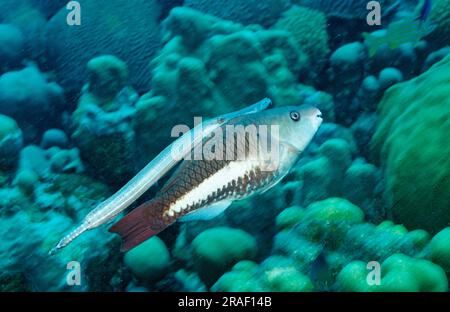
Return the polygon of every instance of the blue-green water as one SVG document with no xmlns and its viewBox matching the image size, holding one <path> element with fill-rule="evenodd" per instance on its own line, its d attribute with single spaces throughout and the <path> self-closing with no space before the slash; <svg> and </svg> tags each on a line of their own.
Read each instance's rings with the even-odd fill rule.
<svg viewBox="0 0 450 312">
<path fill-rule="evenodd" d="M 368 9 L 367 1 L 251 0 L 76 0 L 0 0 L 0 291 L 448 291 L 450 267 L 450 144 L 450 1 L 381 0 Z M 275 107 L 308 104 L 322 111 L 323 123 L 288 175 L 267 192 L 236 202 L 214 219 L 176 223 L 126 253 L 121 253 L 121 237 L 108 231 L 110 222 L 86 232 L 51 257 L 48 252 L 97 205 L 114 194 L 175 139 L 170 135 L 175 125 L 194 125 L 194 117 L 210 118 L 246 107 L 268 97 Z M 128 208 L 126 212 L 151 199 L 172 174 L 171 170 Z"/>
</svg>

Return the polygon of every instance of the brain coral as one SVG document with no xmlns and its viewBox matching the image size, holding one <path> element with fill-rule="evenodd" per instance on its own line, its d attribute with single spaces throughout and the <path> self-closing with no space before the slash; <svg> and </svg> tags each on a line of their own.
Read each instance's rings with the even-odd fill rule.
<svg viewBox="0 0 450 312">
<path fill-rule="evenodd" d="M 264 26 L 269 26 L 273 24 L 281 14 L 285 10 L 289 7 L 289 0 L 213 0 L 185 0 L 185 6 L 198 10 L 204 13 L 210 14 L 221 18 L 230 20 L 244 24 L 260 24 Z"/>
<path fill-rule="evenodd" d="M 327 28 L 327 23 L 326 16 L 321 12 L 316 10 L 300 7 L 293 7 L 285 12 L 275 25 L 275 28 L 285 30 L 291 33 L 301 49 L 311 58 L 309 59 L 319 61 L 322 59 L 329 53 Z"/>
<path fill-rule="evenodd" d="M 450 56 L 447 57 L 415 79 L 395 85 L 386 92 L 379 106 L 380 114 L 378 127 L 372 141 L 372 146 L 375 158 L 379 160 L 384 168 L 387 182 L 385 194 L 392 207 L 393 218 L 409 228 L 422 228 L 432 233 L 436 233 L 450 222 L 450 146 L 448 136 L 450 132 L 450 99 L 449 95 L 450 73 Z"/>
<path fill-rule="evenodd" d="M 82 9 L 81 26 L 68 26 L 66 22 L 67 10 L 63 7 L 48 23 L 46 29 L 47 54 L 50 64 L 56 71 L 58 80 L 63 87 L 70 91 L 78 90 L 87 78 L 87 69 L 79 64 L 85 64 L 94 57 L 101 54 L 112 54 L 124 60 L 129 66 L 130 71 L 131 83 L 140 90 L 146 90 L 150 75 L 148 65 L 152 56 L 159 45 L 159 34 L 157 22 L 160 10 L 156 0 L 142 0 L 130 1 L 114 0 L 101 2 L 93 0 L 80 0 Z"/>
</svg>

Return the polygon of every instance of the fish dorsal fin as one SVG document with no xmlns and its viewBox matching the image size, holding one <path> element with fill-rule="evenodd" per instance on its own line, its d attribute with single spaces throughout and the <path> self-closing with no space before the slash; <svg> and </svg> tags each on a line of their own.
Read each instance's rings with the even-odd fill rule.
<svg viewBox="0 0 450 312">
<path fill-rule="evenodd" d="M 187 214 L 181 218 L 178 221 L 185 222 L 200 220 L 209 220 L 214 218 L 219 215 L 223 212 L 231 205 L 232 201 L 228 200 L 225 200 L 218 202 L 203 208 L 194 211 Z"/>
</svg>

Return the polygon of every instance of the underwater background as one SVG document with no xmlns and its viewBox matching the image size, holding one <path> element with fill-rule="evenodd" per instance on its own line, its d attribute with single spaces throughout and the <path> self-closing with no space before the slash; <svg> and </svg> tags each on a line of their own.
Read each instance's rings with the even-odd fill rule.
<svg viewBox="0 0 450 312">
<path fill-rule="evenodd" d="M 69 3 L 65 0 L 0 0 L 0 291 L 449 291 L 450 263 L 450 0 L 380 0 L 382 25 L 368 25 L 366 0 L 83 0 Z M 193 116 L 212 117 L 245 107 L 269 96 L 275 106 L 311 104 L 323 111 L 324 123 L 289 175 L 270 191 L 233 204 L 223 214 L 211 220 L 176 224 L 123 255 L 120 251 L 121 240 L 104 226 L 87 232 L 55 255 L 47 255 L 61 237 L 76 226 L 98 203 L 112 195 L 172 141 L 171 128 L 177 124 L 193 125 Z M 370 273 L 380 264 L 381 284 L 373 285 Z M 137 203 L 150 199 L 159 187 L 154 185 Z M 78 268 L 81 281 L 72 285 L 69 276 Z"/>
</svg>

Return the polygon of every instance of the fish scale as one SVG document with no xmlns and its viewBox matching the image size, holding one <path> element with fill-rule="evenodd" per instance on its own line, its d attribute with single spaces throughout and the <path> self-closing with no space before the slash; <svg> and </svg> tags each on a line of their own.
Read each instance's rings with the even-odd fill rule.
<svg viewBox="0 0 450 312">
<path fill-rule="evenodd" d="M 263 177 L 262 171 L 258 168 L 246 172 L 242 172 L 242 176 L 237 179 L 230 182 L 226 185 L 221 185 L 203 198 L 198 198 L 197 201 L 186 205 L 178 211 L 172 209 L 177 200 L 181 198 L 197 187 L 204 181 L 231 163 L 233 161 L 227 160 L 185 160 L 177 171 L 173 176 L 161 190 L 160 194 L 163 199 L 162 204 L 164 206 L 163 213 L 167 222 L 171 220 L 193 211 L 204 206 L 226 199 L 228 196 L 234 199 L 237 199 L 250 194 L 259 187 L 263 187 L 265 181 L 269 182 L 268 176 L 276 174 L 276 172 L 266 173 L 267 177 Z M 237 159 L 237 156 L 242 154 L 247 155 L 253 146 L 251 141 L 247 135 L 244 141 L 238 141 L 235 136 L 234 145 L 234 155 L 233 159 Z M 203 141 L 203 145 L 207 144 L 212 138 L 208 138 Z M 250 181 L 257 184 L 252 185 Z M 225 151 L 225 144 L 222 150 Z M 234 162 L 244 162 L 238 160 Z M 226 142 L 225 136 L 223 141 Z M 254 177 L 252 180 L 250 176 Z"/>
</svg>

